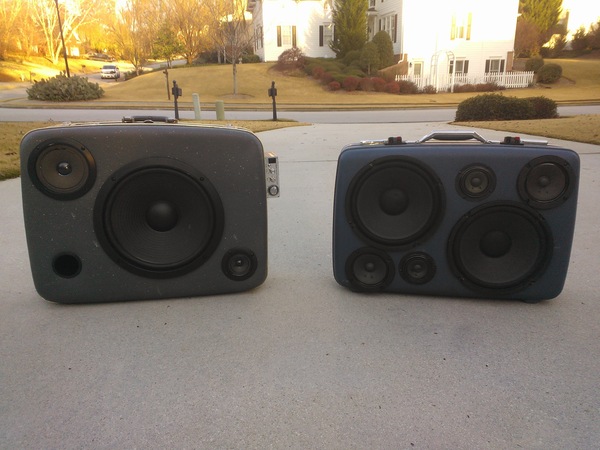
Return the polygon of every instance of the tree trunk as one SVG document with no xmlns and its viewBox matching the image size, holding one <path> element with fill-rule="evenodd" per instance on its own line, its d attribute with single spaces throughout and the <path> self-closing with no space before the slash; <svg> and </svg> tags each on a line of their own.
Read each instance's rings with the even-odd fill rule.
<svg viewBox="0 0 600 450">
<path fill-rule="evenodd" d="M 237 61 L 234 59 L 232 63 L 233 71 L 233 94 L 236 95 L 237 95 L 238 91 L 237 82 Z"/>
</svg>

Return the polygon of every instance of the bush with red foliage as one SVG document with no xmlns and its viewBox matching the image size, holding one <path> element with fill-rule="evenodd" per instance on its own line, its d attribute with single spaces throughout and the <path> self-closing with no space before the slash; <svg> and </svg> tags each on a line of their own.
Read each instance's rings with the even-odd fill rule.
<svg viewBox="0 0 600 450">
<path fill-rule="evenodd" d="M 328 86 L 329 90 L 333 91 L 337 91 L 341 89 L 341 84 L 337 81 L 332 81 L 328 83 Z"/>
<path fill-rule="evenodd" d="M 320 79 L 325 72 L 325 70 L 320 66 L 316 66 L 318 67 L 314 67 L 312 71 L 312 76 L 316 79 Z"/>
<path fill-rule="evenodd" d="M 343 80 L 342 85 L 345 90 L 349 92 L 354 91 L 357 89 L 360 83 L 360 78 L 353 76 L 348 76 Z"/>
<path fill-rule="evenodd" d="M 383 78 L 379 77 L 374 77 L 371 79 L 372 81 L 375 92 L 385 92 L 386 81 Z"/>
<path fill-rule="evenodd" d="M 372 78 L 368 77 L 365 77 L 360 79 L 359 86 L 362 91 L 369 92 L 373 91 L 374 89 Z"/>
<path fill-rule="evenodd" d="M 395 81 L 392 81 L 385 84 L 385 92 L 392 94 L 399 94 L 400 92 L 400 87 L 399 83 Z"/>
</svg>

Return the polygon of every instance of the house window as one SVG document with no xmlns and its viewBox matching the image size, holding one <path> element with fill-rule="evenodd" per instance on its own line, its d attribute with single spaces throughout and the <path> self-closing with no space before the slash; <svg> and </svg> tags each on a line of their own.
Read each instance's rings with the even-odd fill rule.
<svg viewBox="0 0 600 450">
<path fill-rule="evenodd" d="M 397 26 L 398 14 L 390 14 L 382 17 L 379 21 L 379 31 L 386 31 L 390 37 L 393 43 L 397 43 Z"/>
<path fill-rule="evenodd" d="M 495 73 L 502 73 L 504 72 L 505 64 L 505 60 L 500 58 L 494 58 L 486 60 L 485 68 L 485 72 L 486 74 Z"/>
<path fill-rule="evenodd" d="M 296 47 L 296 26 L 277 26 L 277 47 Z"/>
<path fill-rule="evenodd" d="M 328 46 L 332 42 L 333 38 L 333 23 L 327 23 L 319 26 L 319 47 Z"/>
<path fill-rule="evenodd" d="M 471 38 L 472 16 L 472 12 L 467 14 L 455 15 L 452 16 L 451 31 L 451 40 L 461 39 L 470 40 Z"/>
<path fill-rule="evenodd" d="M 376 5 L 376 0 L 369 0 L 369 9 L 375 9 Z"/>
<path fill-rule="evenodd" d="M 413 75 L 416 77 L 421 77 L 423 74 L 423 62 L 421 61 L 414 61 L 413 64 Z"/>
<path fill-rule="evenodd" d="M 469 61 L 467 60 L 451 60 L 449 66 L 449 73 L 452 74 L 452 73 L 459 74 L 467 74 L 468 72 Z"/>
</svg>

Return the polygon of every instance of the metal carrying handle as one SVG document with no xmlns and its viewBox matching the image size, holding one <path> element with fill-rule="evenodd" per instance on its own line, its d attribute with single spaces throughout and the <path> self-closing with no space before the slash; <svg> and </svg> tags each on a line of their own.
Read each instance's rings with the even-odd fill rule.
<svg viewBox="0 0 600 450">
<path fill-rule="evenodd" d="M 165 116 L 145 115 L 137 116 L 123 117 L 122 122 L 125 123 L 139 123 L 137 122 L 148 123 L 160 122 L 169 123 L 176 123 L 177 121 L 176 119 L 172 119 Z"/>
<path fill-rule="evenodd" d="M 427 141 L 432 139 L 445 141 L 459 141 L 475 139 L 483 143 L 491 143 L 493 142 L 484 138 L 478 133 L 475 131 L 434 131 L 414 142 L 417 143 L 423 143 Z"/>
<path fill-rule="evenodd" d="M 522 144 L 543 145 L 547 145 L 549 141 L 543 140 L 527 139 L 523 139 L 516 137 L 506 137 L 504 141 L 496 141 L 488 140 L 483 137 L 477 132 L 473 130 L 450 130 L 446 131 L 434 131 L 415 141 L 403 141 L 401 137 L 393 137 L 386 139 L 364 140 L 359 143 L 363 145 L 383 145 L 410 144 L 420 144 L 431 140 L 448 141 L 462 141 L 475 140 L 485 144 L 499 144 L 499 143 L 515 145 Z"/>
</svg>

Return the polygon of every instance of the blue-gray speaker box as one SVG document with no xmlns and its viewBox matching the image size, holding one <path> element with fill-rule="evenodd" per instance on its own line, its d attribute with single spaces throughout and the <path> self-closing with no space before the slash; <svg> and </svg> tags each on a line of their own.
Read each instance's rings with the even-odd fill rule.
<svg viewBox="0 0 600 450">
<path fill-rule="evenodd" d="M 579 172 L 579 156 L 571 150 L 551 146 L 523 144 L 507 138 L 506 143 L 432 142 L 405 143 L 391 139 L 388 143 L 365 143 L 346 146 L 339 155 L 334 200 L 333 235 L 333 271 L 337 283 L 356 291 L 487 298 L 519 299 L 534 302 L 555 297 L 562 291 L 567 273 L 575 223 Z"/>
<path fill-rule="evenodd" d="M 34 283 L 39 294 L 47 300 L 65 303 L 98 302 L 196 296 L 244 291 L 260 285 L 267 276 L 267 230 L 266 191 L 263 147 L 257 137 L 248 131 L 233 128 L 151 123 L 106 123 L 59 126 L 35 130 L 24 136 L 21 145 L 21 162 L 23 207 L 28 248 Z"/>
</svg>

